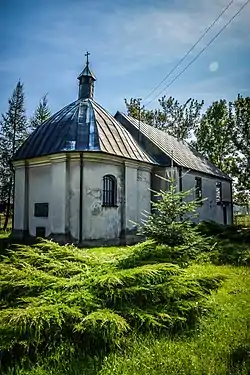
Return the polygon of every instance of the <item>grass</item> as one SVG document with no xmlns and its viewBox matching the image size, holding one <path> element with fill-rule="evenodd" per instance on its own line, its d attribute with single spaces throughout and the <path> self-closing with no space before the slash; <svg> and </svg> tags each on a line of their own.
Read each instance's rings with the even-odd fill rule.
<svg viewBox="0 0 250 375">
<path fill-rule="evenodd" d="M 201 319 L 200 325 L 196 329 L 183 336 L 175 337 L 161 337 L 157 338 L 151 335 L 134 337 L 130 342 L 129 348 L 120 353 L 112 353 L 106 359 L 99 375 L 170 375 L 174 374 L 197 375 L 246 375 L 250 373 L 250 287 L 250 274 L 248 268 L 241 267 L 205 265 L 197 265 L 189 267 L 188 272 L 202 277 L 219 272 L 228 278 L 218 292 L 213 292 L 210 301 L 214 307 L 213 313 L 206 317 Z"/>
<path fill-rule="evenodd" d="M 0 231 L 4 223 L 5 219 L 5 215 L 2 213 L 0 213 Z M 10 230 L 11 230 L 12 226 L 12 217 L 11 215 L 8 221 L 7 229 Z"/>
<path fill-rule="evenodd" d="M 240 215 L 235 215 L 234 217 L 234 221 L 236 225 L 241 225 L 246 227 L 250 227 L 250 215 L 248 214 L 244 214 L 246 215 L 238 214 Z"/>
<path fill-rule="evenodd" d="M 249 269 L 245 267 L 207 265 L 194 265 L 188 268 L 188 274 L 200 277 L 212 276 L 221 273 L 227 278 L 218 292 L 213 292 L 210 298 L 210 302 L 213 309 L 207 317 L 202 317 L 199 324 L 194 329 L 177 336 L 170 335 L 134 334 L 126 338 L 126 344 L 125 349 L 118 349 L 106 356 L 101 357 L 88 357 L 83 360 L 80 356 L 67 360 L 67 349 L 65 348 L 65 358 L 54 367 L 51 359 L 40 358 L 37 365 L 30 370 L 17 370 L 17 372 L 8 372 L 8 374 L 29 375 L 117 375 L 173 375 L 177 374 L 190 375 L 248 375 L 250 370 L 249 354 L 250 356 L 250 332 L 249 328 L 250 320 L 249 306 L 250 302 L 250 276 Z M 55 362 L 57 356 L 61 359 L 61 353 L 54 353 Z"/>
<path fill-rule="evenodd" d="M 125 248 L 114 247 L 93 249 L 78 249 L 72 246 L 60 246 L 50 241 L 43 241 L 30 246 L 7 244 L 0 263 L 0 360 L 2 364 L 0 374 L 12 375 L 133 375 L 137 374 L 168 375 L 176 374 L 213 375 L 250 375 L 250 277 L 249 268 L 241 265 L 249 265 L 249 233 L 237 227 L 231 228 L 214 227 L 210 224 L 202 228 L 202 232 L 216 232 L 215 238 L 218 243 L 211 251 L 176 247 L 157 245 L 152 241 Z M 0 237 L 0 243 L 7 240 L 5 234 Z"/>
</svg>

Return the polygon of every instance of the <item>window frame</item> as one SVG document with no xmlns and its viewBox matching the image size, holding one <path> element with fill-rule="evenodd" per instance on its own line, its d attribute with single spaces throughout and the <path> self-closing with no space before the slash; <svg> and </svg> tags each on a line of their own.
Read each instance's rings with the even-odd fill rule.
<svg viewBox="0 0 250 375">
<path fill-rule="evenodd" d="M 34 203 L 34 217 L 41 218 L 48 218 L 49 214 L 49 203 L 45 202 L 36 202 L 38 203 Z M 42 214 L 41 212 L 42 210 Z"/>
<path fill-rule="evenodd" d="M 202 192 L 202 178 L 197 176 L 195 178 L 195 200 L 199 201 L 202 200 L 203 195 Z M 199 202 L 199 205 L 202 205 L 203 203 L 204 202 Z"/>
<path fill-rule="evenodd" d="M 221 205 L 222 203 L 222 183 L 221 181 L 217 181 L 216 184 L 216 202 L 217 205 Z M 219 199 L 218 200 L 218 195 L 219 195 Z M 219 194 L 217 194 L 218 193 L 219 191 Z"/>
<path fill-rule="evenodd" d="M 115 176 L 109 174 L 104 176 L 103 175 L 102 184 L 103 182 L 102 191 L 102 206 L 105 207 L 117 207 L 117 180 Z"/>
</svg>

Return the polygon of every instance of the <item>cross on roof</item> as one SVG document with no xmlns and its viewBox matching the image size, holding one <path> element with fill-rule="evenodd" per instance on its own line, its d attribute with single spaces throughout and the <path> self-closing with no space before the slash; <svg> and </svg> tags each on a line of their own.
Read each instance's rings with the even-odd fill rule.
<svg viewBox="0 0 250 375">
<path fill-rule="evenodd" d="M 91 54 L 87 51 L 85 55 L 87 58 L 87 66 L 89 63 L 88 56 Z"/>
</svg>

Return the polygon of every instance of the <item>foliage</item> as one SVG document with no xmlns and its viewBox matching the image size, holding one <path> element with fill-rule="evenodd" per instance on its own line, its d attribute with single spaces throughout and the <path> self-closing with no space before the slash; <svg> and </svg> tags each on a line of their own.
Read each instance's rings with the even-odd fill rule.
<svg viewBox="0 0 250 375">
<path fill-rule="evenodd" d="M 211 261 L 215 264 L 224 264 L 241 265 L 250 266 L 250 245 L 248 244 L 241 244 L 233 242 L 229 240 L 223 240 L 225 241 L 220 241 L 214 249 L 210 256 Z"/>
<path fill-rule="evenodd" d="M 227 173 L 231 172 L 235 162 L 235 153 L 232 138 L 232 122 L 230 118 L 230 109 L 225 99 L 211 103 L 211 104 L 203 115 L 199 124 L 195 129 L 194 133 L 196 138 L 195 142 L 194 142 L 196 150 L 200 152 L 204 156 L 222 170 Z"/>
<path fill-rule="evenodd" d="M 250 214 L 250 191 L 246 189 L 244 190 L 240 190 L 242 187 L 241 188 L 238 181 L 237 185 L 239 190 L 237 191 L 235 188 L 235 191 L 233 195 L 233 198 L 234 204 L 244 207 L 248 215 Z"/>
<path fill-rule="evenodd" d="M 216 264 L 226 264 L 241 265 L 250 266 L 250 230 L 239 225 L 230 225 L 226 226 L 218 224 L 214 222 L 204 222 L 199 224 L 197 228 L 200 233 L 207 236 L 212 236 L 216 242 L 216 247 L 215 245 L 208 255 L 209 256 L 209 260 Z"/>
<path fill-rule="evenodd" d="M 133 332 L 177 332 L 194 324 L 199 316 L 207 311 L 206 297 L 213 289 L 217 289 L 222 280 L 220 276 L 204 277 L 189 274 L 177 264 L 165 262 L 158 253 L 158 262 L 147 262 L 129 267 L 128 263 L 122 263 L 124 256 L 103 259 L 91 251 L 78 249 L 71 245 L 60 246 L 50 241 L 44 240 L 31 246 L 17 245 L 7 250 L 1 260 L 0 271 L 0 293 L 1 297 L 0 310 L 0 351 L 3 371 L 10 370 L 13 363 L 24 369 L 30 368 L 43 356 L 47 358 L 48 367 L 56 363 L 59 367 L 62 358 L 79 358 L 80 353 L 83 360 L 87 360 L 88 354 L 101 356 L 109 350 L 124 345 L 126 337 Z M 138 247 L 128 248 L 128 255 L 138 251 Z"/>
<path fill-rule="evenodd" d="M 38 105 L 33 116 L 31 117 L 30 122 L 30 126 L 32 131 L 34 130 L 44 122 L 51 116 L 51 112 L 48 106 L 48 103 L 47 94 L 43 96 Z"/>
<path fill-rule="evenodd" d="M 201 201 L 199 200 L 193 200 L 190 197 L 193 190 L 183 191 L 179 192 L 176 188 L 175 183 L 173 178 L 169 178 L 169 189 L 166 191 L 161 190 L 158 192 L 154 192 L 154 200 L 152 203 L 152 213 L 145 213 L 146 218 L 138 226 L 138 233 L 146 237 L 154 240 L 161 244 L 165 244 L 172 246 L 189 245 L 202 242 L 204 239 L 201 238 L 194 227 L 192 219 L 197 215 L 197 208 Z"/>
<path fill-rule="evenodd" d="M 234 220 L 237 225 L 241 225 L 242 227 L 249 228 L 250 226 L 250 214 L 238 214 L 234 216 Z"/>
<path fill-rule="evenodd" d="M 26 138 L 28 133 L 27 120 L 25 115 L 24 100 L 23 86 L 19 80 L 9 101 L 9 107 L 6 113 L 2 114 L 2 118 L 0 121 L 0 202 L 6 204 L 6 213 L 5 222 L 3 228 L 6 230 L 10 213 L 13 189 L 14 181 L 12 165 L 11 160 L 15 152 L 20 146 Z"/>
<path fill-rule="evenodd" d="M 159 129 L 167 132 L 180 140 L 185 140 L 190 138 L 192 131 L 198 124 L 200 117 L 200 113 L 204 102 L 199 102 L 195 99 L 189 98 L 184 104 L 180 104 L 177 100 L 170 96 L 170 97 L 163 96 L 162 98 L 158 100 L 160 107 L 159 109 L 152 110 L 148 110 L 143 107 L 141 109 L 140 99 L 131 98 L 129 101 L 125 98 L 125 103 L 128 115 L 145 122 Z"/>
<path fill-rule="evenodd" d="M 157 244 L 157 242 L 153 240 L 149 240 L 138 244 L 134 246 L 132 251 L 125 255 L 120 259 L 118 263 L 118 267 L 125 268 L 130 268 L 140 266 L 145 264 L 166 263 L 177 264 L 182 267 L 186 267 L 193 261 L 198 259 L 203 252 L 207 253 L 207 252 L 211 251 L 212 246 L 209 242 L 204 240 L 191 245 L 173 246 L 166 245 L 162 244 Z"/>
<path fill-rule="evenodd" d="M 184 104 L 180 104 L 175 98 L 165 96 L 160 99 L 158 108 L 154 109 L 147 109 L 141 105 L 141 99 L 125 99 L 125 103 L 128 115 L 140 120 L 167 132 L 180 140 L 188 140 L 190 145 L 203 156 L 213 163 L 224 172 L 230 175 L 234 181 L 234 199 L 237 204 L 246 206 L 249 211 L 250 193 L 250 178 L 249 174 L 250 156 L 249 152 L 250 128 L 250 97 L 243 97 L 240 94 L 234 102 L 228 102 L 223 99 L 213 102 L 201 116 L 201 111 L 204 103 L 190 98 Z"/>
<path fill-rule="evenodd" d="M 249 356 L 250 352 L 250 332 L 249 328 L 250 318 L 249 312 L 250 296 L 250 275 L 248 270 L 243 267 L 237 268 L 228 266 L 194 265 L 187 270 L 192 274 L 210 277 L 219 270 L 227 277 L 225 282 L 218 292 L 212 296 L 214 310 L 208 317 L 202 318 L 198 327 L 187 335 L 175 337 L 148 335 L 134 335 L 129 341 L 125 350 L 110 353 L 105 360 L 102 368 L 98 375 L 171 375 L 181 374 L 186 375 L 248 375 L 250 370 Z"/>
<path fill-rule="evenodd" d="M 227 239 L 231 242 L 246 243 L 250 244 L 250 229 L 244 227 L 240 225 L 224 225 L 211 221 L 204 221 L 200 223 L 199 223 L 197 227 L 197 229 L 200 233 L 205 235 L 208 236 L 212 236 L 217 240 L 223 240 Z"/>
<path fill-rule="evenodd" d="M 236 183 L 237 191 L 236 199 L 239 204 L 246 206 L 249 211 L 250 193 L 250 167 L 250 109 L 250 97 L 243 98 L 240 94 L 238 98 L 231 104 L 232 110 L 231 120 L 233 129 L 233 137 L 232 137 L 234 146 L 237 152 L 237 163 L 234 169 L 234 174 L 236 178 L 237 184 Z"/>
<path fill-rule="evenodd" d="M 204 103 L 203 101 L 199 102 L 197 100 L 190 98 L 183 104 L 180 104 L 177 100 L 172 97 L 167 98 L 164 95 L 159 101 L 159 103 L 162 108 L 162 115 L 163 119 L 162 124 L 159 128 L 166 131 L 180 140 L 185 140 L 190 138 L 192 132 L 196 127 L 199 121 L 200 117 L 200 113 Z"/>
</svg>

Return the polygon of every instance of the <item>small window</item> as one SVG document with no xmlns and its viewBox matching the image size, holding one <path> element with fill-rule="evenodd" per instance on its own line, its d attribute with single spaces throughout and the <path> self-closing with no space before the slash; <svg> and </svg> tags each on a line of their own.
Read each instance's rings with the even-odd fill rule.
<svg viewBox="0 0 250 375">
<path fill-rule="evenodd" d="M 36 227 L 36 237 L 38 237 L 45 238 L 46 234 L 46 232 L 45 227 Z"/>
<path fill-rule="evenodd" d="M 37 217 L 48 217 L 49 204 L 47 203 L 35 203 L 34 208 L 34 216 Z"/>
<path fill-rule="evenodd" d="M 109 207 L 113 207 L 116 206 L 117 194 L 116 192 L 117 190 L 116 178 L 114 176 L 110 175 L 106 175 L 103 179 L 103 206 Z"/>
<path fill-rule="evenodd" d="M 219 206 L 221 204 L 222 200 L 222 186 L 221 182 L 216 182 L 216 202 Z"/>
<path fill-rule="evenodd" d="M 196 177 L 195 180 L 195 197 L 197 200 L 201 200 L 202 198 L 202 179 L 200 177 Z"/>
</svg>

